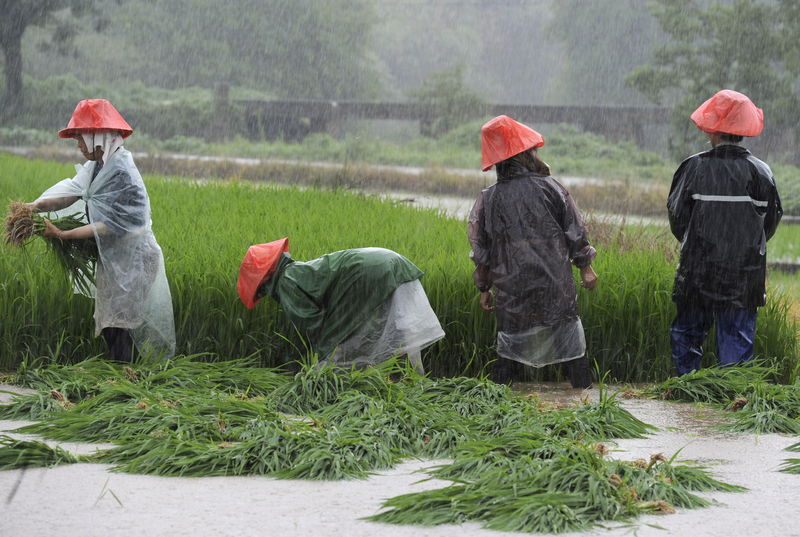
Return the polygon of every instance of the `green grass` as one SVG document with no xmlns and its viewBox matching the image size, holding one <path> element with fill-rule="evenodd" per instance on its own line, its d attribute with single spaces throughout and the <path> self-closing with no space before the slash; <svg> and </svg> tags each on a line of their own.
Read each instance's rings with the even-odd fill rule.
<svg viewBox="0 0 800 537">
<path fill-rule="evenodd" d="M 781 223 L 775 234 L 770 240 L 767 245 L 768 259 L 772 262 L 779 261 L 800 263 L 800 224 Z"/>
<path fill-rule="evenodd" d="M 249 356 L 262 365 L 274 366 L 297 359 L 303 346 L 271 300 L 264 300 L 251 312 L 239 302 L 235 287 L 240 261 L 250 245 L 288 236 L 294 258 L 305 261 L 338 249 L 371 246 L 388 247 L 408 257 L 425 272 L 422 282 L 447 335 L 425 353 L 426 368 L 437 375 L 479 374 L 494 357 L 494 319 L 480 310 L 474 284 L 464 221 L 446 218 L 433 211 L 413 209 L 342 191 L 314 191 L 234 181 L 200 184 L 154 176 L 145 177 L 152 204 L 154 232 L 164 252 L 174 305 L 178 354 L 204 353 L 210 359 L 228 359 Z M 596 227 L 590 233 L 599 253 L 594 266 L 600 277 L 598 289 L 593 292 L 579 291 L 579 306 L 586 330 L 589 357 L 620 381 L 662 380 L 672 373 L 668 331 L 675 310 L 670 298 L 674 269 L 674 246 L 649 235 Z M 39 240 L 30 248 L 21 251 L 6 247 L 0 261 L 0 290 L 5 298 L 0 305 L 0 369 L 11 369 L 25 357 L 64 363 L 78 361 L 105 352 L 101 341 L 93 336 L 92 301 L 72 293 L 67 280 Z M 0 183 L 5 201 L 30 201 L 55 181 L 72 173 L 70 166 L 0 155 Z M 795 367 L 797 355 L 796 333 L 787 320 L 788 307 L 780 296 L 773 296 L 759 315 L 757 354 L 785 360 L 787 371 Z M 556 367 L 536 372 L 541 378 L 554 378 Z"/>
</svg>

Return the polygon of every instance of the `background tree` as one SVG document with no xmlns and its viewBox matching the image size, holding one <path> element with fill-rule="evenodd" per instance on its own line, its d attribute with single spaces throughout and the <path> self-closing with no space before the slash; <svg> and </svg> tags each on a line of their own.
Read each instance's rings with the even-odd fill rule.
<svg viewBox="0 0 800 537">
<path fill-rule="evenodd" d="M 150 87 L 172 89 L 198 87 L 209 89 L 222 82 L 234 87 L 256 90 L 262 94 L 283 98 L 362 98 L 376 94 L 378 79 L 372 48 L 373 30 L 377 20 L 374 0 L 323 1 L 315 0 L 239 0 L 224 2 L 217 0 L 155 0 L 128 2 L 116 7 L 114 0 L 96 0 L 99 8 L 107 13 L 110 21 L 107 31 L 102 34 L 86 32 L 76 40 L 82 49 L 103 51 L 103 62 L 87 62 L 70 57 L 56 63 L 52 54 L 31 53 L 39 60 L 32 73 L 39 79 L 57 75 L 77 74 L 83 82 L 94 82 L 118 85 L 141 82 Z"/>
<path fill-rule="evenodd" d="M 678 157 L 685 156 L 696 150 L 700 136 L 688 118 L 694 109 L 720 89 L 731 89 L 745 93 L 760 107 L 765 109 L 770 129 L 757 143 L 771 142 L 763 150 L 776 149 L 775 142 L 786 139 L 784 127 L 794 129 L 799 108 L 793 85 L 796 78 L 787 67 L 789 44 L 781 27 L 791 1 L 783 5 L 755 0 L 734 0 L 725 5 L 716 3 L 705 5 L 695 0 L 656 0 L 651 3 L 653 14 L 669 41 L 656 47 L 651 63 L 636 69 L 627 77 L 628 83 L 657 103 L 673 105 L 673 125 L 678 136 L 672 139 L 672 153 Z"/>
<path fill-rule="evenodd" d="M 596 105 L 639 105 L 646 104 L 647 99 L 640 93 L 626 85 L 625 77 L 632 69 L 650 60 L 654 45 L 663 39 L 657 23 L 642 0 L 616 0 L 612 2 L 588 2 L 584 0 L 561 0 L 552 4 L 553 19 L 546 32 L 547 37 L 559 45 L 562 60 L 548 89 L 548 101 L 563 104 Z"/>
<path fill-rule="evenodd" d="M 53 29 L 52 40 L 61 47 L 76 34 L 76 28 L 69 18 L 56 16 L 59 11 L 70 11 L 75 15 L 79 15 L 89 8 L 93 2 L 88 0 L 0 0 L 0 46 L 3 50 L 4 58 L 5 90 L 1 104 L 3 116 L 12 116 L 23 104 L 22 72 L 23 68 L 22 47 L 22 37 L 29 26 L 47 26 Z"/>
<path fill-rule="evenodd" d="M 458 64 L 452 68 L 429 75 L 419 88 L 409 91 L 409 98 L 416 103 L 429 107 L 431 117 L 426 121 L 422 121 L 421 130 L 422 135 L 437 137 L 468 121 L 481 118 L 486 112 L 486 102 L 480 95 L 465 85 L 464 80 L 464 64 Z"/>
</svg>

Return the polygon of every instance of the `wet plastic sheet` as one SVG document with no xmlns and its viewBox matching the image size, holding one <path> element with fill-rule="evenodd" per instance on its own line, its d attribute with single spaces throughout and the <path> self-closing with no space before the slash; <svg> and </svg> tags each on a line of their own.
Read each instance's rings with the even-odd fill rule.
<svg viewBox="0 0 800 537">
<path fill-rule="evenodd" d="M 88 211 L 88 220 L 95 225 L 95 234 L 100 260 L 96 268 L 95 327 L 97 336 L 105 326 L 128 329 L 140 351 L 162 353 L 170 357 L 175 351 L 174 324 L 171 297 L 166 276 L 162 252 L 152 232 L 149 199 L 142 179 L 129 152 L 120 147 L 108 160 L 96 177 L 92 179 L 95 164 L 92 160 L 76 167 L 77 175 L 71 179 L 64 179 L 44 192 L 39 199 L 47 199 L 77 196 L 83 199 L 58 213 L 63 214 Z"/>
<path fill-rule="evenodd" d="M 495 312 L 498 324 L 498 354 L 537 367 L 572 359 L 585 347 L 583 331 L 577 312 L 577 296 L 571 264 L 581 268 L 589 266 L 597 253 L 589 243 L 584 224 L 569 193 L 553 178 L 531 172 L 512 160 L 498 165 L 498 182 L 480 193 L 469 217 L 468 237 L 472 246 L 471 257 L 476 266 L 473 278 L 479 289 L 495 288 Z"/>
<path fill-rule="evenodd" d="M 279 301 L 286 315 L 321 358 L 327 358 L 333 350 L 358 330 L 364 323 L 373 318 L 376 311 L 394 292 L 402 284 L 419 279 L 423 274 L 416 266 L 403 256 L 393 251 L 381 248 L 360 248 L 334 252 L 308 262 L 296 262 L 284 253 L 275 274 L 264 284 L 259 294 L 269 294 Z"/>
<path fill-rule="evenodd" d="M 393 293 L 356 332 L 338 346 L 328 360 L 344 367 L 383 362 L 394 356 L 417 353 L 445 336 L 444 332 L 430 305 L 419 279 L 400 285 Z"/>
</svg>

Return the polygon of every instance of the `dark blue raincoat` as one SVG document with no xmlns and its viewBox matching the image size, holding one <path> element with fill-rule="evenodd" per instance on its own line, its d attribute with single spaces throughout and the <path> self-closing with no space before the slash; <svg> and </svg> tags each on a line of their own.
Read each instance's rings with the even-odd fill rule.
<svg viewBox="0 0 800 537">
<path fill-rule="evenodd" d="M 765 305 L 766 244 L 775 232 L 782 215 L 781 203 L 773 176 L 769 166 L 751 154 L 746 148 L 733 144 L 721 144 L 710 150 L 690 157 L 681 164 L 674 175 L 667 205 L 672 233 L 681 242 L 680 257 L 673 290 L 673 299 L 676 303 L 714 309 L 752 309 Z"/>
</svg>

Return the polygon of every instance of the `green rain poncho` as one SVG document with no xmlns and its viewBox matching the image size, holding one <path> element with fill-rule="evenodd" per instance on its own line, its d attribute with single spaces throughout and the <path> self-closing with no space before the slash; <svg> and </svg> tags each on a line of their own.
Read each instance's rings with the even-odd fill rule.
<svg viewBox="0 0 800 537">
<path fill-rule="evenodd" d="M 361 248 L 334 252 L 307 262 L 296 262 L 286 253 L 282 254 L 278 267 L 273 276 L 260 287 L 258 297 L 269 295 L 279 302 L 287 316 L 322 359 L 328 357 L 334 349 L 370 319 L 400 285 L 419 279 L 424 273 L 407 259 L 393 251 L 381 248 Z"/>
</svg>

